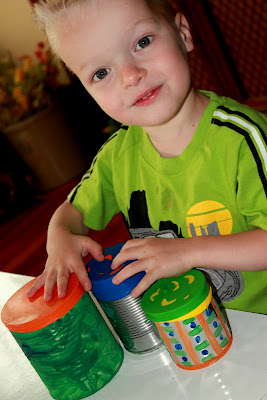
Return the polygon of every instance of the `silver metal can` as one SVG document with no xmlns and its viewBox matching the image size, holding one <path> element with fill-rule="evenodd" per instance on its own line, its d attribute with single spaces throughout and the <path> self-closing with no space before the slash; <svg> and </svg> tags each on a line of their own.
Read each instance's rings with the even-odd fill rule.
<svg viewBox="0 0 267 400">
<path fill-rule="evenodd" d="M 134 353 L 143 353 L 151 351 L 160 347 L 163 345 L 162 341 L 156 332 L 150 320 L 147 319 L 141 307 L 141 302 L 142 296 L 135 298 L 129 295 L 121 299 L 112 301 L 99 301 L 100 305 L 107 316 L 116 332 L 127 350 Z"/>
<path fill-rule="evenodd" d="M 122 268 L 134 261 L 129 261 L 115 271 L 111 269 L 111 264 L 114 257 L 118 254 L 124 243 L 110 247 L 104 251 L 105 259 L 102 263 L 92 259 L 87 265 L 88 272 L 92 283 L 92 293 L 105 313 L 110 322 L 125 348 L 127 350 L 133 353 L 145 353 L 161 347 L 163 343 L 152 323 L 146 316 L 141 307 L 141 303 L 142 295 L 137 298 L 132 297 L 130 293 L 143 277 L 146 273 L 142 272 L 134 275 L 118 285 L 113 284 L 112 279 Z"/>
</svg>

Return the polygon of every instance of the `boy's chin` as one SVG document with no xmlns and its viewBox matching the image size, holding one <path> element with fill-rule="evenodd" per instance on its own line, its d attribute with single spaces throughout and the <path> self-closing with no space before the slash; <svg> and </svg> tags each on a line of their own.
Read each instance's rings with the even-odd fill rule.
<svg viewBox="0 0 267 400">
<path fill-rule="evenodd" d="M 147 117 L 143 118 L 141 117 L 133 119 L 130 119 L 124 122 L 120 122 L 124 125 L 131 126 L 138 126 L 144 128 L 154 128 L 166 125 L 173 118 L 173 114 L 169 115 L 163 115 L 161 116 L 157 114 L 158 115 L 154 115 Z"/>
</svg>

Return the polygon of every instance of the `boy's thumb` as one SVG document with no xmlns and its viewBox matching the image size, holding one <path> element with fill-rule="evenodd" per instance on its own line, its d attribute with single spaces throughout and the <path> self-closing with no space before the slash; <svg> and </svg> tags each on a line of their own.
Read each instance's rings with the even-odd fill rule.
<svg viewBox="0 0 267 400">
<path fill-rule="evenodd" d="M 85 241 L 84 246 L 89 254 L 91 254 L 93 258 L 100 262 L 105 260 L 104 256 L 102 246 L 98 243 L 91 239 L 92 238 L 87 237 Z"/>
</svg>

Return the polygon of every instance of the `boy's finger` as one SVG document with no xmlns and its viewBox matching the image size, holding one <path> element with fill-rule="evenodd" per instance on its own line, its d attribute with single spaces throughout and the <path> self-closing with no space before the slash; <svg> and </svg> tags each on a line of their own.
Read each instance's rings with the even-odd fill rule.
<svg viewBox="0 0 267 400">
<path fill-rule="evenodd" d="M 42 275 L 38 277 L 34 282 L 27 294 L 28 299 L 29 298 L 33 297 L 38 290 L 45 284 L 45 279 L 46 279 L 44 275 Z"/>
<path fill-rule="evenodd" d="M 138 252 L 131 252 L 131 255 L 130 252 L 125 252 L 121 253 L 120 251 L 113 260 L 111 265 L 111 269 L 115 270 L 116 269 L 126 262 L 129 261 L 136 260 L 140 258 Z"/>
<path fill-rule="evenodd" d="M 59 298 L 63 298 L 67 293 L 68 283 L 70 275 L 71 274 L 58 274 L 57 281 L 57 288 L 58 296 Z"/>
<path fill-rule="evenodd" d="M 74 267 L 73 269 L 81 284 L 84 290 L 88 292 L 89 291 L 92 289 L 92 285 L 90 280 L 86 269 L 84 264 L 82 262 L 80 265 L 76 265 L 75 269 Z"/>
<path fill-rule="evenodd" d="M 133 259 L 135 259 L 138 257 L 131 258 L 129 254 L 130 253 L 125 252 L 119 252 L 113 260 L 111 265 L 111 269 L 116 269 L 122 265 L 124 263 Z"/>
<path fill-rule="evenodd" d="M 141 280 L 131 293 L 131 296 L 136 298 L 137 297 L 138 297 L 144 292 L 157 280 L 155 276 L 152 275 L 154 274 L 148 273 L 141 279 Z"/>
<path fill-rule="evenodd" d="M 142 282 L 142 279 L 136 287 L 135 287 L 131 293 L 131 296 L 135 298 L 139 297 L 144 292 L 148 289 L 150 285 L 145 282 Z"/>
<path fill-rule="evenodd" d="M 111 265 L 111 269 L 115 269 L 117 268 L 124 263 L 128 261 L 139 259 L 140 257 L 143 253 L 141 253 L 141 246 L 139 246 L 143 243 L 143 239 L 132 239 L 128 241 L 127 241 L 113 260 L 112 264 Z"/>
<path fill-rule="evenodd" d="M 146 271 L 145 270 L 146 263 L 142 260 L 137 260 L 139 261 L 135 261 L 128 265 L 119 272 L 119 273 L 114 276 L 113 280 L 112 280 L 114 284 L 119 284 L 130 277 L 142 271 Z"/>
<path fill-rule="evenodd" d="M 57 275 L 53 275 L 51 276 L 47 276 L 47 278 L 45 282 L 44 289 L 44 300 L 47 301 L 51 300 L 53 296 L 54 289 L 57 281 Z"/>
<path fill-rule="evenodd" d="M 83 245 L 90 254 L 98 261 L 104 261 L 104 257 L 103 250 L 101 245 L 90 238 L 88 237 L 86 237 L 84 241 Z"/>
</svg>

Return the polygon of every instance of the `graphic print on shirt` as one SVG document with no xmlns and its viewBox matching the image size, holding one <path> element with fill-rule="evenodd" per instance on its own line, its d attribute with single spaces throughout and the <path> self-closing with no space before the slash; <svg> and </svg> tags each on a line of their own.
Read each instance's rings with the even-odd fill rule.
<svg viewBox="0 0 267 400">
<path fill-rule="evenodd" d="M 186 219 L 186 225 L 188 237 L 199 236 L 223 235 L 232 233 L 233 222 L 231 212 L 222 204 L 218 202 L 209 200 L 198 203 L 189 209 Z M 132 238 L 147 238 L 151 237 L 170 238 L 183 238 L 182 228 L 171 221 L 160 221 L 158 231 L 153 228 L 149 219 L 146 195 L 145 191 L 136 191 L 131 193 L 130 206 L 128 212 L 129 222 L 124 218 L 127 226 Z M 228 302 L 233 300 L 241 294 L 244 288 L 244 281 L 241 273 L 237 271 L 214 270 L 199 268 L 203 272 L 215 290 L 215 294 L 221 302 Z"/>
<path fill-rule="evenodd" d="M 200 236 L 205 236 L 224 235 L 231 234 L 233 225 L 232 215 L 228 209 L 222 204 L 216 201 L 203 201 L 192 206 L 187 213 L 186 221 L 187 229 L 189 237 Z M 211 270 L 210 269 L 198 268 L 207 274 L 216 289 L 216 293 L 222 302 L 228 302 L 233 300 L 241 294 L 244 288 L 244 281 L 242 275 L 239 271 Z"/>
<path fill-rule="evenodd" d="M 124 217 L 126 225 L 133 239 L 134 238 L 147 238 L 151 237 L 172 238 L 183 238 L 181 231 L 181 227 L 179 230 L 178 226 L 170 221 L 160 221 L 159 227 L 159 231 L 156 231 L 151 225 L 148 214 L 148 209 L 147 204 L 146 195 L 145 191 L 136 191 L 132 192 L 130 202 L 130 207 L 128 211 L 129 221 L 129 225 Z"/>
</svg>

